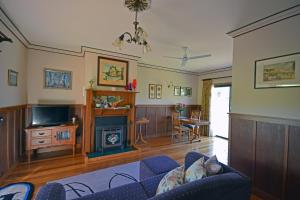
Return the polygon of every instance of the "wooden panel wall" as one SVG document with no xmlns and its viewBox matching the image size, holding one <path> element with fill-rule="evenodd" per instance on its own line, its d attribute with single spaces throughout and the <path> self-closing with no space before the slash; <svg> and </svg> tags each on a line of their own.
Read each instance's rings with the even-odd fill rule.
<svg viewBox="0 0 300 200">
<path fill-rule="evenodd" d="M 285 119 L 277 118 L 238 114 L 230 113 L 230 146 L 229 144 L 230 159 L 229 163 L 234 168 L 246 174 L 252 179 L 254 192 L 266 199 L 298 199 L 300 195 L 300 191 L 298 188 L 300 184 L 300 130 L 300 120 Z"/>
<path fill-rule="evenodd" d="M 175 105 L 136 105 L 136 120 L 140 119 L 143 117 L 145 117 L 150 120 L 150 122 L 147 127 L 147 133 L 146 137 L 153 137 L 166 136 L 171 134 L 172 127 L 171 122 L 171 120 L 172 112 L 175 111 Z M 186 110 L 186 115 L 189 117 L 192 110 L 197 110 L 201 109 L 201 105 L 187 105 Z M 145 131 L 143 126 L 142 132 L 143 131 Z"/>
<path fill-rule="evenodd" d="M 24 151 L 24 139 L 25 117 L 26 105 L 17 106 L 2 108 L 0 108 L 0 116 L 3 120 L 0 123 L 0 177 L 11 168 L 15 166 L 18 162 Z"/>
</svg>

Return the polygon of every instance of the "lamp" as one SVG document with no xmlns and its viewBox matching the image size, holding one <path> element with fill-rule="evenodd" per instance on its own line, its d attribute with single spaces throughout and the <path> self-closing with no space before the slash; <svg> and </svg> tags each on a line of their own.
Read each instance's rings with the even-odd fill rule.
<svg viewBox="0 0 300 200">
<path fill-rule="evenodd" d="M 146 53 L 151 51 L 151 48 L 149 44 L 146 39 L 148 36 L 147 32 L 141 27 L 138 26 L 139 22 L 137 21 L 138 13 L 139 12 L 143 11 L 150 8 L 151 0 L 125 0 L 125 6 L 130 10 L 134 12 L 135 12 L 135 21 L 133 22 L 135 31 L 133 35 L 131 33 L 127 32 L 126 32 L 121 35 L 113 42 L 113 46 L 117 47 L 121 51 L 124 45 L 124 41 L 125 39 L 127 43 L 133 43 L 144 46 L 143 47 L 143 52 Z"/>
</svg>

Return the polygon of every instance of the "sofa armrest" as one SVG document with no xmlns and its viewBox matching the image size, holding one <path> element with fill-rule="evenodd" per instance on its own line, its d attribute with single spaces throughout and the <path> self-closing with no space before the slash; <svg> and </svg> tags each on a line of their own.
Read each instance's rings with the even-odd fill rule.
<svg viewBox="0 0 300 200">
<path fill-rule="evenodd" d="M 66 200 L 66 196 L 64 188 L 62 184 L 56 183 L 50 183 L 41 187 L 36 196 L 35 200 Z"/>
<path fill-rule="evenodd" d="M 170 191 L 153 197 L 148 200 L 170 200 L 168 199 L 177 200 L 192 200 L 196 199 L 209 200 L 220 200 L 218 199 L 227 200 L 249 200 L 251 193 L 251 181 L 247 178 L 243 177 L 236 173 L 227 173 L 208 177 L 195 181 L 185 184 Z"/>
</svg>

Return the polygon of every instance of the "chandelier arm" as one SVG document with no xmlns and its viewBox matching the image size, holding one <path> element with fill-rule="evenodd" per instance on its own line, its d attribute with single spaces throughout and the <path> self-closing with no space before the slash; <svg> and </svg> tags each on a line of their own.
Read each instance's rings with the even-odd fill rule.
<svg viewBox="0 0 300 200">
<path fill-rule="evenodd" d="M 123 33 L 124 36 L 128 35 L 127 36 L 130 38 L 127 40 L 125 40 L 129 43 L 133 43 L 131 42 L 135 40 L 133 39 L 132 35 L 128 32 Z"/>
</svg>

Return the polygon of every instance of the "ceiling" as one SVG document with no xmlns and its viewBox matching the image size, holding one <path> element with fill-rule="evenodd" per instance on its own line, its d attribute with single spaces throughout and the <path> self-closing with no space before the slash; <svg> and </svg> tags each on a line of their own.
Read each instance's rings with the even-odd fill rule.
<svg viewBox="0 0 300 200">
<path fill-rule="evenodd" d="M 86 46 L 141 56 L 140 62 L 178 69 L 183 69 L 180 65 L 180 61 L 169 59 L 162 56 L 183 56 L 181 46 L 189 46 L 191 56 L 210 53 L 212 57 L 189 61 L 184 70 L 201 72 L 232 66 L 233 40 L 225 33 L 254 21 L 298 4 L 300 0 L 152 0 L 151 9 L 139 14 L 140 25 L 149 33 L 149 42 L 153 51 L 144 55 L 140 46 L 126 44 L 123 50 L 119 51 L 112 46 L 112 42 L 121 34 L 126 31 L 133 32 L 134 13 L 130 12 L 124 5 L 124 0 L 0 0 L 0 5 L 3 9 L 31 43 L 53 47 L 79 51 L 81 46 Z"/>
</svg>

